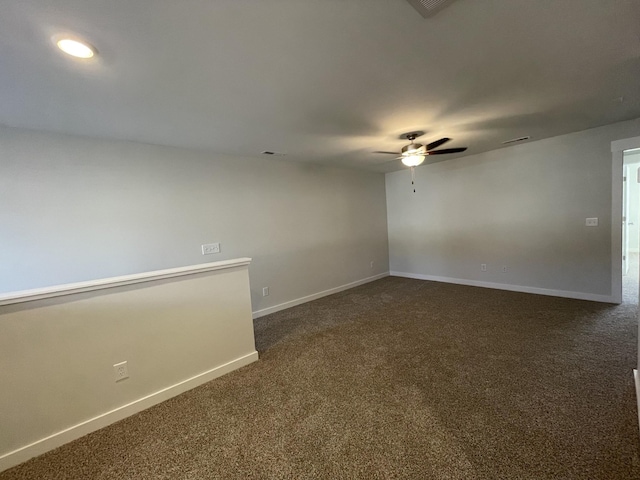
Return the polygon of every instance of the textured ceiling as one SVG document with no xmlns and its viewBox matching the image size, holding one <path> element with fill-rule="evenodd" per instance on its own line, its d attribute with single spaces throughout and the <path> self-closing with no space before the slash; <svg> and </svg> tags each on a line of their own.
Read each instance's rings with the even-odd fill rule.
<svg viewBox="0 0 640 480">
<path fill-rule="evenodd" d="M 169 0 L 0 0 L 0 123 L 11 126 L 200 149 L 231 155 L 258 156 L 265 150 L 284 152 L 293 161 L 319 162 L 386 172 L 403 167 L 390 156 L 371 153 L 376 150 L 399 150 L 404 143 L 397 136 L 410 130 L 425 130 L 424 142 L 447 136 L 454 139 L 447 147 L 469 146 L 465 155 L 501 148 L 504 140 L 529 135 L 535 140 L 640 116 L 640 8 L 638 0 L 457 0 L 433 17 L 426 20 L 405 0 Z M 95 45 L 100 53 L 94 61 L 76 61 L 54 49 L 51 37 L 64 31 L 79 35 Z"/>
</svg>

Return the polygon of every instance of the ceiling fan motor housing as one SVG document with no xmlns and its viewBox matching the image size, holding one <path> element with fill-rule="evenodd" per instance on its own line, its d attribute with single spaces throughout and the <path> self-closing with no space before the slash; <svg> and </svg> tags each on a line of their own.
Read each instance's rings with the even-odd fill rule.
<svg viewBox="0 0 640 480">
<path fill-rule="evenodd" d="M 416 143 L 411 143 L 411 144 L 404 146 L 401 151 L 402 155 L 406 155 L 417 154 L 423 146 L 422 144 Z"/>
</svg>

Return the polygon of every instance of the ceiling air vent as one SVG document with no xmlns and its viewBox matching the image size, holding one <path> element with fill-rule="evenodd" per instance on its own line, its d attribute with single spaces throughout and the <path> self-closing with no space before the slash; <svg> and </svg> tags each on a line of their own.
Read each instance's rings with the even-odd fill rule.
<svg viewBox="0 0 640 480">
<path fill-rule="evenodd" d="M 262 154 L 267 155 L 280 156 L 284 156 L 287 154 L 277 152 L 267 151 L 263 151 Z"/>
<path fill-rule="evenodd" d="M 523 141 L 528 140 L 532 137 L 529 136 L 523 136 L 525 137 L 521 137 L 509 140 L 502 142 L 503 145 L 506 145 Z"/>
<path fill-rule="evenodd" d="M 444 8 L 456 0 L 406 0 L 425 18 L 431 17 Z"/>
</svg>

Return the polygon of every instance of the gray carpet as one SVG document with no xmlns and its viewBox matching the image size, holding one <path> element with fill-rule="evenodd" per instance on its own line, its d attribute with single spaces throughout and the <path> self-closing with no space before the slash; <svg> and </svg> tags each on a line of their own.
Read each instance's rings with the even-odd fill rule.
<svg viewBox="0 0 640 480">
<path fill-rule="evenodd" d="M 259 319 L 255 324 L 260 361 L 0 474 L 0 479 L 362 479 L 640 479 L 639 440 L 632 370 L 636 364 L 637 325 L 635 304 L 611 305 L 398 278 L 387 278 Z"/>
</svg>

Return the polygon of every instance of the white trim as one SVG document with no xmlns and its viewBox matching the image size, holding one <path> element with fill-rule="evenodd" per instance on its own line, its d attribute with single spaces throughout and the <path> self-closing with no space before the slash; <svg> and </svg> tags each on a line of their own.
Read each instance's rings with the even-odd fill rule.
<svg viewBox="0 0 640 480">
<path fill-rule="evenodd" d="M 60 446 L 148 408 L 244 366 L 258 360 L 258 353 L 254 351 L 248 354 L 146 396 L 110 411 L 97 416 L 8 453 L 0 456 L 0 472 Z"/>
<path fill-rule="evenodd" d="M 622 208 L 623 186 L 623 150 L 612 152 L 612 196 L 611 233 L 611 294 L 616 304 L 622 303 Z"/>
<path fill-rule="evenodd" d="M 611 151 L 615 152 L 640 148 L 640 136 L 634 137 L 615 141 L 611 142 Z"/>
<path fill-rule="evenodd" d="M 0 306 L 5 305 L 27 302 L 49 298 L 109 288 L 176 277 L 249 265 L 251 258 L 240 258 L 229 260 L 195 265 L 115 277 L 84 282 L 60 285 L 50 287 L 14 292 L 0 295 Z"/>
<path fill-rule="evenodd" d="M 389 272 L 384 272 L 384 273 L 363 279 L 340 286 L 317 293 L 289 301 L 281 304 L 255 311 L 252 315 L 254 319 L 305 303 L 355 287 L 367 283 L 389 276 Z"/>
<path fill-rule="evenodd" d="M 624 156 L 624 151 L 632 149 L 640 148 L 640 136 L 613 141 L 611 142 L 612 162 L 612 190 L 611 225 L 611 295 L 613 299 L 613 303 L 622 303 L 622 206 L 622 199 L 623 187 L 622 183 Z"/>
<path fill-rule="evenodd" d="M 506 284 L 471 280 L 437 276 L 391 271 L 389 275 L 393 276 L 455 284 L 495 289 L 552 296 L 608 303 L 615 303 L 612 296 L 587 293 L 566 291 Z"/>
<path fill-rule="evenodd" d="M 640 375 L 637 369 L 634 369 L 633 371 L 636 390 L 637 407 L 639 426 L 640 428 Z"/>
</svg>

